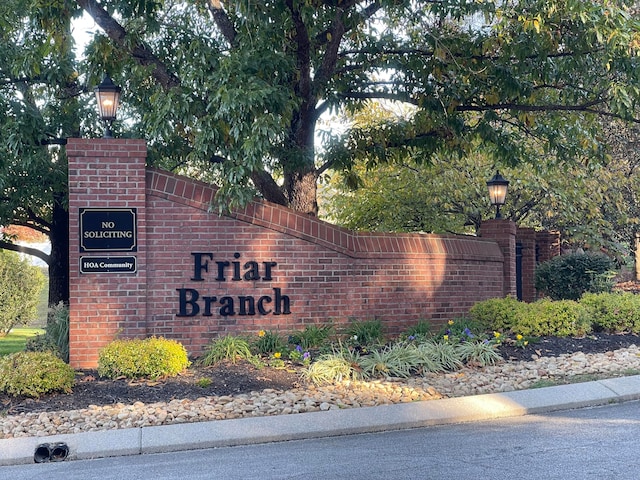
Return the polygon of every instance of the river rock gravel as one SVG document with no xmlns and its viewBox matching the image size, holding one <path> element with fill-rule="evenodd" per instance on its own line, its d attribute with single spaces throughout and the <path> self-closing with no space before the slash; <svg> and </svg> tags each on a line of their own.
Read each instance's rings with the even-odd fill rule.
<svg viewBox="0 0 640 480">
<path fill-rule="evenodd" d="M 434 400 L 442 398 L 511 391 L 574 381 L 581 381 L 640 373 L 640 348 L 634 344 L 629 347 L 603 353 L 588 353 L 578 352 L 556 356 L 533 358 L 527 361 L 506 361 L 497 365 L 480 368 L 466 367 L 455 372 L 441 374 L 429 373 L 422 377 L 365 381 L 352 381 L 326 386 L 303 385 L 287 390 L 268 389 L 235 395 L 208 396 L 192 399 L 177 399 L 166 402 L 143 403 L 139 401 L 130 404 L 90 405 L 86 408 L 64 411 L 28 412 L 0 417 L 0 438 L 7 438 L 61 434 L 218 420 L 255 416 L 280 415 L 348 408 L 358 408 L 397 403 Z"/>
</svg>

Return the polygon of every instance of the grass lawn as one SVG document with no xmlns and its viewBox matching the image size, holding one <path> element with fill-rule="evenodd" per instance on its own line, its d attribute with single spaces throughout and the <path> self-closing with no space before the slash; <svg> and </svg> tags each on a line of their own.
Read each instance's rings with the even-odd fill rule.
<svg viewBox="0 0 640 480">
<path fill-rule="evenodd" d="M 24 350 L 27 339 L 36 335 L 44 333 L 44 330 L 37 328 L 13 328 L 7 336 L 0 336 L 0 355 L 5 355 Z"/>
</svg>

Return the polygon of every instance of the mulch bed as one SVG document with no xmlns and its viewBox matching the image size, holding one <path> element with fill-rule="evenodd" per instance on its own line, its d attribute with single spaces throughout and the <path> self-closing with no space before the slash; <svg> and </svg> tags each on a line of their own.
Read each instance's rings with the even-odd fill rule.
<svg viewBox="0 0 640 480">
<path fill-rule="evenodd" d="M 222 363 L 212 367 L 192 367 L 184 375 L 155 382 L 100 379 L 95 371 L 80 371 L 72 394 L 54 394 L 35 399 L 7 396 L 0 393 L 0 414 L 13 415 L 23 412 L 57 411 L 87 408 L 89 405 L 130 404 L 137 402 L 150 403 L 214 396 L 236 395 L 266 389 L 286 390 L 301 386 L 301 380 L 298 372 L 294 369 L 278 369 L 267 367 L 258 369 L 246 362 Z M 568 338 L 544 337 L 530 343 L 524 348 L 504 344 L 499 347 L 502 356 L 508 361 L 529 361 L 537 357 L 569 354 L 581 351 L 585 353 L 601 353 L 640 344 L 640 337 L 635 335 L 594 334 L 583 338 Z"/>
</svg>

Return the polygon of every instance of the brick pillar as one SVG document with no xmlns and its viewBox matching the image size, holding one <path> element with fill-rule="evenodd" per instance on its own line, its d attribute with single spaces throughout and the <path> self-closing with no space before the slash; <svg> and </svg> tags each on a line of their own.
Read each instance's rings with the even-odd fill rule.
<svg viewBox="0 0 640 480">
<path fill-rule="evenodd" d="M 483 238 L 496 240 L 502 252 L 504 258 L 503 269 L 503 295 L 516 297 L 517 293 L 516 286 L 516 224 L 510 220 L 498 219 L 494 219 L 483 222 L 480 229 L 480 236 Z"/>
<path fill-rule="evenodd" d="M 561 250 L 560 233 L 557 231 L 540 231 L 536 233 L 536 241 L 538 253 L 537 258 L 537 263 L 541 263 L 561 254 Z"/>
<path fill-rule="evenodd" d="M 516 242 L 522 244 L 521 272 L 522 280 L 522 300 L 526 302 L 532 302 L 536 299 L 535 280 L 536 256 L 536 231 L 532 228 L 525 228 L 517 227 Z"/>
<path fill-rule="evenodd" d="M 99 350 L 117 337 L 146 336 L 146 292 L 145 171 L 146 145 L 143 140 L 119 139 L 69 139 L 66 148 L 69 166 L 70 302 L 70 364 L 75 368 L 96 368 Z M 119 237 L 123 240 L 108 240 Z"/>
</svg>

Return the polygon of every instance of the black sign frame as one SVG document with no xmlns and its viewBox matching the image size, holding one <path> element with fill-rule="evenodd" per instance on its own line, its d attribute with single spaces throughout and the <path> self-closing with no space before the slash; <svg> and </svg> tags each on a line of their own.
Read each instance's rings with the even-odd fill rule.
<svg viewBox="0 0 640 480">
<path fill-rule="evenodd" d="M 80 252 L 116 251 L 131 252 L 137 252 L 137 208 L 79 208 L 80 241 Z"/>
</svg>

